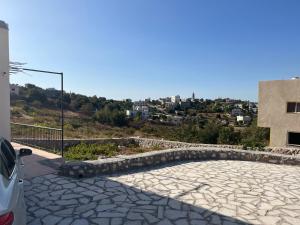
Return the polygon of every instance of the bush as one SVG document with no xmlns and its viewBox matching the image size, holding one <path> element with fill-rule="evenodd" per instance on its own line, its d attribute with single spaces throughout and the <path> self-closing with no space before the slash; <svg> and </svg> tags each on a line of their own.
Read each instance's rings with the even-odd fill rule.
<svg viewBox="0 0 300 225">
<path fill-rule="evenodd" d="M 121 111 L 117 110 L 110 110 L 109 107 L 106 107 L 106 108 L 96 112 L 95 116 L 95 120 L 103 124 L 108 124 L 114 126 L 125 126 L 127 123 L 125 113 Z"/>
<path fill-rule="evenodd" d="M 266 128 L 263 128 L 257 127 L 257 125 L 256 121 L 253 121 L 252 125 L 244 130 L 242 133 L 242 137 L 241 144 L 242 144 L 244 149 L 248 149 L 247 148 L 262 150 L 266 145 L 267 147 L 269 140 L 270 130 Z"/>
<path fill-rule="evenodd" d="M 65 158 L 68 160 L 96 160 L 100 154 L 107 157 L 111 157 L 117 155 L 119 150 L 117 145 L 115 144 L 88 144 L 82 143 L 77 145 L 69 147 L 66 149 Z"/>
<path fill-rule="evenodd" d="M 240 132 L 235 132 L 233 128 L 231 127 L 222 127 L 219 132 L 218 143 L 221 144 L 226 144 L 235 145 L 239 143 L 241 138 L 240 136 Z"/>
</svg>

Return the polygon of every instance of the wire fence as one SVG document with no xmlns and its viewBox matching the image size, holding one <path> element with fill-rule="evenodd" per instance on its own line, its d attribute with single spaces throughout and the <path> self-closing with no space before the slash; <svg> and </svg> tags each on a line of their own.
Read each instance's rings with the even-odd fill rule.
<svg viewBox="0 0 300 225">
<path fill-rule="evenodd" d="M 63 151 L 63 136 L 62 129 L 38 126 L 18 123 L 11 123 L 11 131 L 12 141 L 22 144 L 43 149 L 47 151 L 55 152 L 57 153 L 58 152 L 62 153 Z"/>
</svg>

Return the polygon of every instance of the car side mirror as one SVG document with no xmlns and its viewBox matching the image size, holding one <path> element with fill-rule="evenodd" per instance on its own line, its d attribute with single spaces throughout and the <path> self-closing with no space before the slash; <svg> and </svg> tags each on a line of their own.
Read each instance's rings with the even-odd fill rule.
<svg viewBox="0 0 300 225">
<path fill-rule="evenodd" d="M 19 156 L 22 157 L 30 155 L 32 155 L 32 150 L 27 148 L 21 148 L 19 151 Z"/>
</svg>

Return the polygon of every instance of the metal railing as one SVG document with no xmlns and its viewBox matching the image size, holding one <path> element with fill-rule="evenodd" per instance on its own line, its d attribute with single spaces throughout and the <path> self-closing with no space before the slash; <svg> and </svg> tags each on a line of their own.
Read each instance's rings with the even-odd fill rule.
<svg viewBox="0 0 300 225">
<path fill-rule="evenodd" d="M 40 126 L 31 125 L 18 123 L 12 123 L 11 121 L 11 131 L 12 141 L 22 144 L 43 149 L 49 151 L 55 152 L 59 152 L 63 155 L 63 136 L 62 129 L 53 128 Z"/>
</svg>

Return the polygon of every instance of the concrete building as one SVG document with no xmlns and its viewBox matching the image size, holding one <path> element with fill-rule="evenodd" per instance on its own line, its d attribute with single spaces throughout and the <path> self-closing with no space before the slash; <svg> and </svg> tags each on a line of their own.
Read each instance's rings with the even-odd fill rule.
<svg viewBox="0 0 300 225">
<path fill-rule="evenodd" d="M 237 116 L 236 120 L 237 118 L 237 122 L 241 122 L 245 124 L 252 122 L 251 121 L 251 117 L 249 116 Z"/>
<path fill-rule="evenodd" d="M 166 102 L 164 105 L 165 109 L 168 110 L 174 110 L 176 106 L 176 103 L 170 102 Z"/>
<path fill-rule="evenodd" d="M 171 102 L 174 103 L 179 103 L 180 101 L 180 96 L 178 95 L 174 96 L 171 97 Z"/>
<path fill-rule="evenodd" d="M 0 22 L 0 136 L 5 138 L 9 140 L 11 139 L 10 128 L 10 95 L 9 74 L 9 49 L 8 30 L 8 26 L 5 22 L 1 21 Z"/>
<path fill-rule="evenodd" d="M 239 103 L 240 104 L 235 104 L 234 107 L 237 108 L 243 109 L 243 104 Z"/>
<path fill-rule="evenodd" d="M 179 103 L 180 106 L 182 110 L 184 110 L 191 107 L 191 102 L 189 101 L 184 101 L 182 99 Z"/>
<path fill-rule="evenodd" d="M 140 113 L 142 119 L 148 119 L 150 115 L 149 111 L 149 107 L 148 106 L 140 105 L 134 105 L 132 110 L 126 110 L 126 116 L 133 118 L 137 116 L 138 113 Z"/>
<path fill-rule="evenodd" d="M 270 146 L 275 147 L 280 147 L 291 146 L 295 145 L 300 146 L 300 79 L 293 79 L 291 80 L 285 80 L 263 81 L 259 83 L 259 97 L 258 120 L 258 126 L 270 128 Z"/>
<path fill-rule="evenodd" d="M 243 113 L 242 109 L 238 108 L 234 108 L 233 110 L 232 108 L 231 115 L 234 116 L 238 116 L 243 115 Z"/>
</svg>

